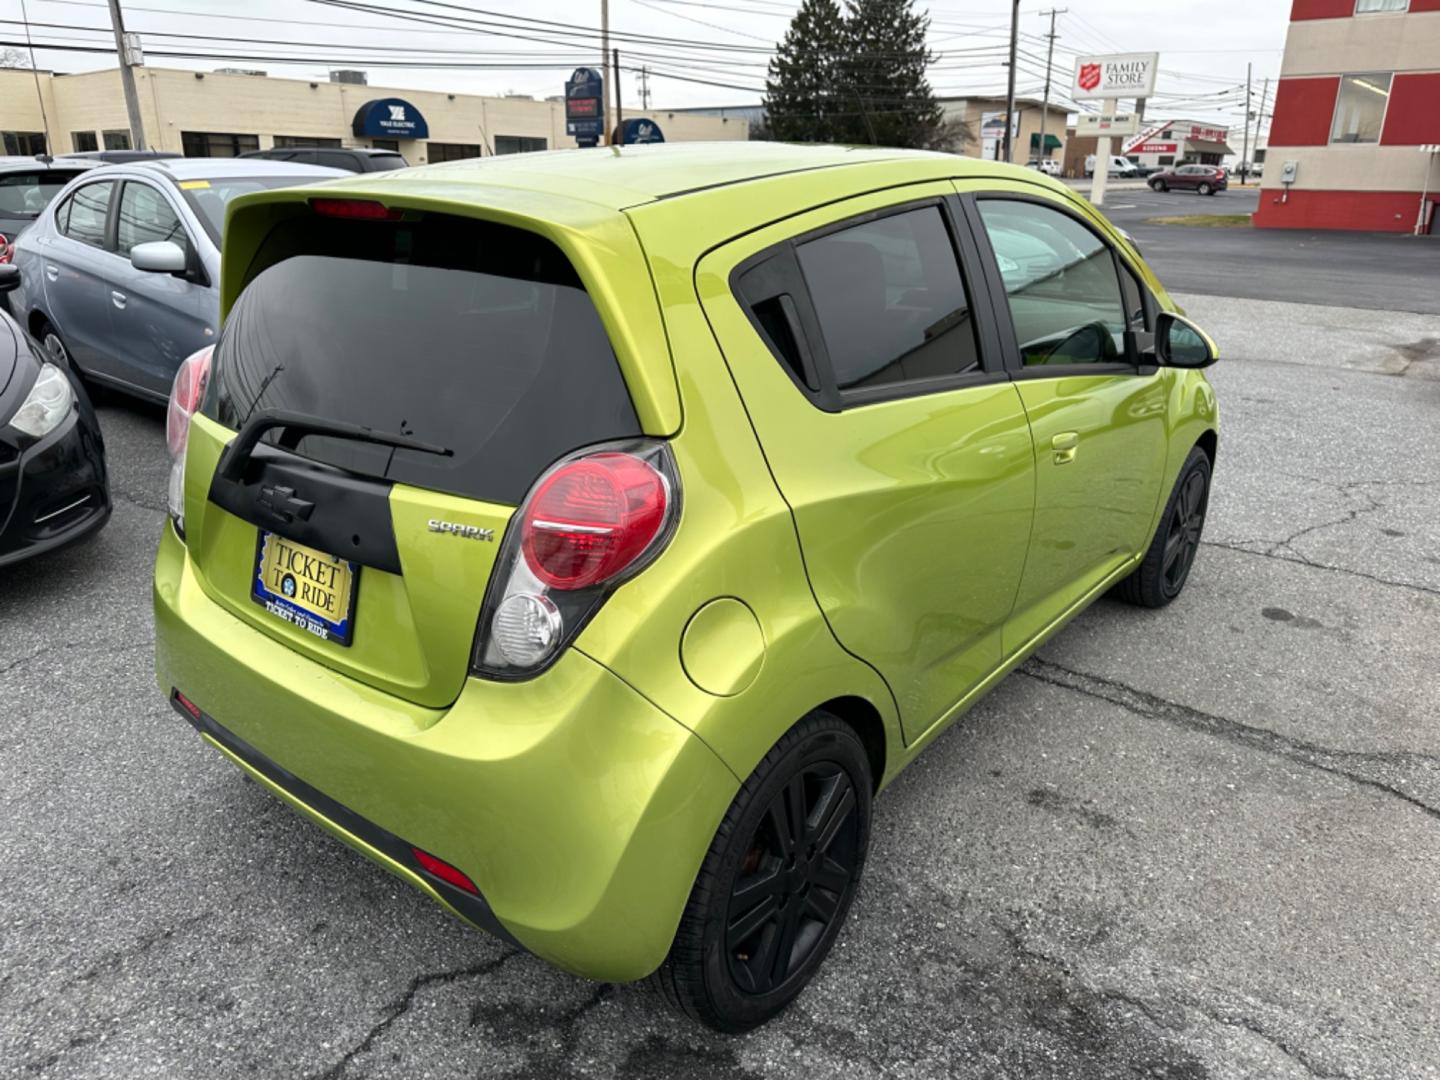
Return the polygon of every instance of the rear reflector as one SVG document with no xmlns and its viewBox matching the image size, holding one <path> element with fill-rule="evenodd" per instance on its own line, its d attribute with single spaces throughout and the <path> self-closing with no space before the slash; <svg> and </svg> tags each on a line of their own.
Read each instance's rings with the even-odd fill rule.
<svg viewBox="0 0 1440 1080">
<path fill-rule="evenodd" d="M 202 715 L 201 709 L 187 698 L 179 691 L 175 689 L 174 694 L 176 702 L 193 718 L 199 720 Z"/>
<path fill-rule="evenodd" d="M 427 873 L 451 885 L 473 894 L 479 895 L 479 889 L 465 874 L 455 867 L 412 845 L 411 850 L 413 855 Z"/>
<path fill-rule="evenodd" d="M 354 199 L 319 198 L 310 200 L 310 205 L 316 213 L 327 216 L 350 219 L 373 220 L 399 220 L 403 215 L 403 210 L 387 207 L 378 201 Z"/>
</svg>

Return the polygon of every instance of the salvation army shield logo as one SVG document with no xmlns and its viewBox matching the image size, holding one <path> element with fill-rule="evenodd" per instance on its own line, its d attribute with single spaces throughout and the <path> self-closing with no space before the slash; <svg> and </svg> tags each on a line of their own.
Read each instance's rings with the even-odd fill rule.
<svg viewBox="0 0 1440 1080">
<path fill-rule="evenodd" d="M 1101 79 L 1101 64 L 1081 64 L 1078 79 L 1078 84 L 1084 91 L 1091 91 L 1099 86 Z"/>
</svg>

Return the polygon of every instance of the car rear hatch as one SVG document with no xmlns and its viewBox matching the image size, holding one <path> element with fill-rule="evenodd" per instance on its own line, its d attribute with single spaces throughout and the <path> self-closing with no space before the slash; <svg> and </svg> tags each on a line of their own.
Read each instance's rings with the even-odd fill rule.
<svg viewBox="0 0 1440 1080">
<path fill-rule="evenodd" d="M 189 441 L 185 487 L 185 539 L 205 591 L 239 619 L 333 669 L 427 707 L 444 707 L 456 698 L 470 669 L 477 619 L 507 523 L 533 482 L 554 460 L 583 445 L 663 430 L 679 420 L 661 372 L 622 370 L 622 358 L 644 351 L 670 365 L 655 303 L 633 233 L 618 215 L 596 215 L 586 228 L 481 219 L 472 208 L 433 198 L 340 199 L 285 191 L 253 197 L 236 208 L 226 232 L 225 302 L 231 305 Z M 614 278 L 627 270 L 645 284 L 616 318 Z M 604 255 L 589 253 L 599 234 Z"/>
</svg>

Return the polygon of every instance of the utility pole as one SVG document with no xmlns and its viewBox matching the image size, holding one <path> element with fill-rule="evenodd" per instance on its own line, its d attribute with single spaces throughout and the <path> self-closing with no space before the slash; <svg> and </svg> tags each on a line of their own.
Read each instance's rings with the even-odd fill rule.
<svg viewBox="0 0 1440 1080">
<path fill-rule="evenodd" d="M 1015 107 L 1019 9 L 1021 0 L 1013 0 L 1011 30 L 1010 34 L 1007 103 L 1003 144 L 1004 160 L 1013 163 L 1013 140 L 1012 135 Z"/>
<path fill-rule="evenodd" d="M 1260 149 L 1258 145 L 1261 135 L 1261 129 L 1264 124 L 1266 115 L 1266 103 L 1268 96 L 1268 86 L 1270 78 L 1266 77 L 1263 84 L 1261 101 L 1256 121 L 1255 132 L 1255 147 L 1252 154 L 1258 156 Z"/>
<path fill-rule="evenodd" d="M 610 55 L 608 11 L 608 0 L 601 0 L 601 57 L 600 70 L 603 75 L 609 64 Z M 609 144 L 610 91 L 606 89 L 601 105 L 602 111 L 606 114 L 602 119 L 601 144 Z"/>
<path fill-rule="evenodd" d="M 1241 166 L 1241 184 L 1246 184 L 1250 170 L 1249 147 L 1250 118 L 1252 114 L 1251 79 L 1252 63 L 1247 63 L 1246 98 L 1245 102 L 1244 125 Z"/>
<path fill-rule="evenodd" d="M 648 67 L 643 65 L 642 66 L 639 74 L 640 86 L 639 92 L 641 97 L 643 111 L 648 111 L 650 104 L 650 91 L 648 81 Z"/>
<path fill-rule="evenodd" d="M 1069 9 L 1052 9 L 1047 12 L 1039 12 L 1042 17 L 1048 14 L 1050 18 L 1050 31 L 1048 35 L 1048 43 L 1043 100 L 1040 124 L 1039 145 L 1036 160 L 1043 163 L 1048 157 L 1046 145 L 1046 129 L 1048 114 L 1054 43 L 1057 36 L 1055 29 L 1056 18 L 1059 14 L 1066 13 Z"/>
<path fill-rule="evenodd" d="M 136 150 L 146 149 L 145 139 L 133 71 L 133 50 L 127 43 L 119 0 L 108 0 L 119 63 L 119 68 L 129 121 L 132 148 Z"/>
<path fill-rule="evenodd" d="M 612 51 L 613 69 L 612 75 L 615 89 L 615 131 L 619 133 L 620 141 L 624 142 L 622 129 L 623 123 L 621 97 L 619 53 L 618 48 Z"/>
</svg>

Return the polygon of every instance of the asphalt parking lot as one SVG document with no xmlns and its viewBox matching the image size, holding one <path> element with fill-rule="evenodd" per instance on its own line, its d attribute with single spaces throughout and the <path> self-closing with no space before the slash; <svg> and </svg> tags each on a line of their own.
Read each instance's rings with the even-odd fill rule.
<svg viewBox="0 0 1440 1080">
<path fill-rule="evenodd" d="M 153 685 L 149 577 L 166 480 L 162 411 L 113 399 L 100 408 L 117 500 L 113 522 L 91 543 L 0 573 L 0 1075 L 56 1077 L 1172 1077 L 1423 1077 L 1440 1075 L 1440 347 L 1440 317 L 1288 303 L 1254 292 L 1239 272 L 1228 296 L 1178 285 L 1167 269 L 1204 230 L 1146 226 L 1164 278 L 1218 339 L 1225 357 L 1213 371 L 1225 423 L 1205 547 L 1185 595 L 1162 613 L 1099 602 L 958 724 L 880 799 L 866 883 L 824 973 L 783 1018 L 747 1038 L 720 1038 L 669 1016 L 644 989 L 584 983 L 466 928 L 288 810 L 201 743 Z M 1410 247 L 1428 292 L 1440 293 L 1440 241 Z"/>
</svg>

